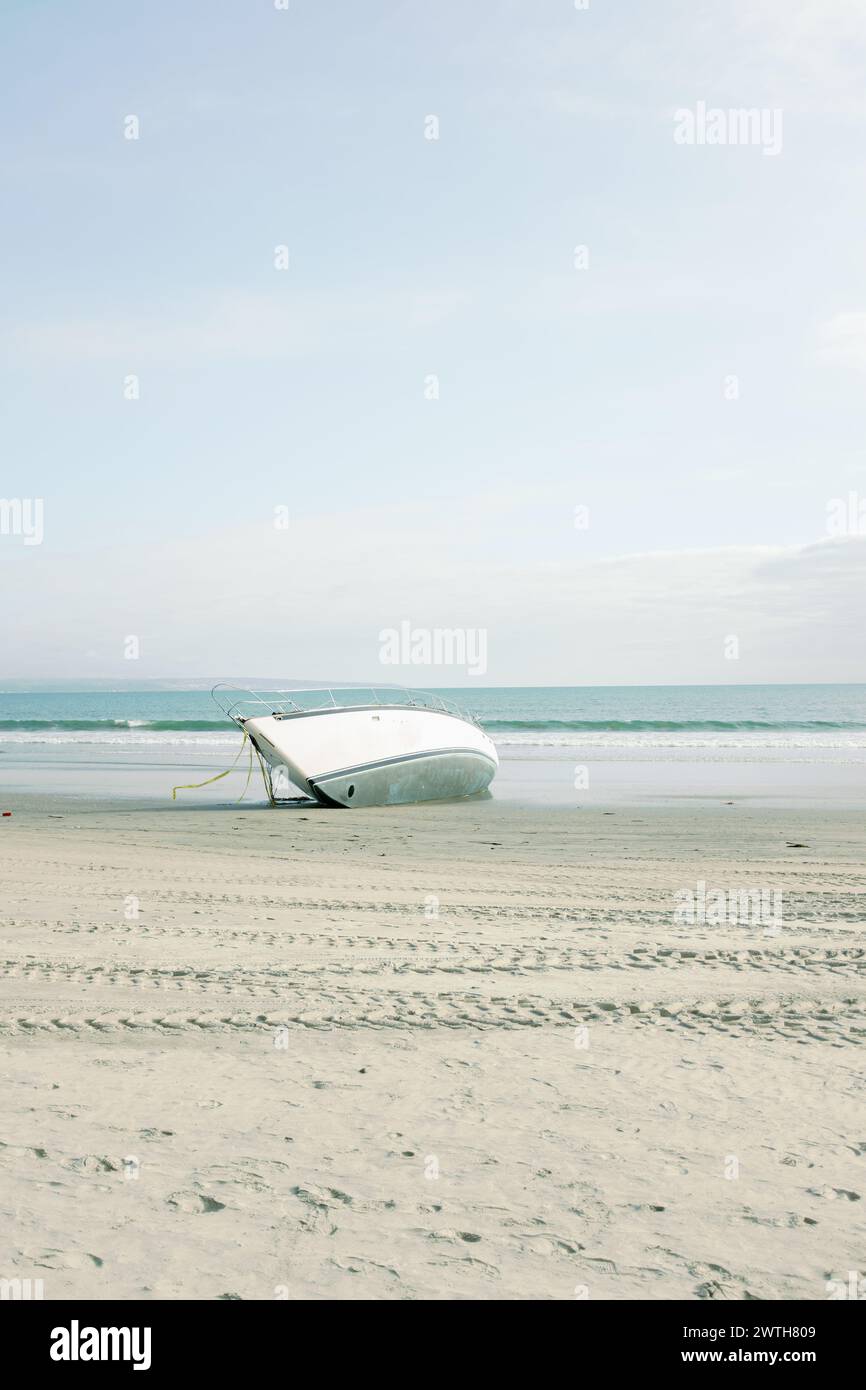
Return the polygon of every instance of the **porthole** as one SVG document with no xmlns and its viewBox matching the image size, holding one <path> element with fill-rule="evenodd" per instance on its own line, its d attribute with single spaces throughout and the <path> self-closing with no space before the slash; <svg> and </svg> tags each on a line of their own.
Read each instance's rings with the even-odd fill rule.
<svg viewBox="0 0 866 1390">
<path fill-rule="evenodd" d="M 353 797 L 355 790 L 354 784 L 350 784 L 347 790 L 347 794 L 348 798 Z"/>
</svg>

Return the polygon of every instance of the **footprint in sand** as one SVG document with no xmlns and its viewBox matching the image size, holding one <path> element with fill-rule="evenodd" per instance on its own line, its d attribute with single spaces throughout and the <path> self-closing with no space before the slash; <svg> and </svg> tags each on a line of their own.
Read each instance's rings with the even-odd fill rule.
<svg viewBox="0 0 866 1390">
<path fill-rule="evenodd" d="M 741 1296 L 739 1290 L 729 1284 L 724 1284 L 716 1280 L 709 1280 L 697 1286 L 695 1290 L 695 1296 L 701 1299 L 724 1300 L 739 1300 Z"/>
<path fill-rule="evenodd" d="M 102 1267 L 104 1262 L 102 1258 L 88 1252 L 48 1249 L 41 1252 L 26 1256 L 27 1261 L 37 1267 L 55 1270 L 80 1270 L 88 1267 L 88 1262 L 98 1268 Z"/>
<path fill-rule="evenodd" d="M 854 1202 L 860 1200 L 860 1194 L 850 1190 L 833 1188 L 826 1186 L 820 1189 L 814 1188 L 807 1189 L 808 1194 L 830 1200 L 835 1200 L 841 1198 Z"/>
<path fill-rule="evenodd" d="M 440 1229 L 426 1232 L 426 1238 L 433 1241 L 442 1241 L 453 1243 L 460 1241 L 468 1243 L 476 1243 L 481 1240 L 481 1236 L 475 1233 L 459 1231 L 452 1228 Z"/>
<path fill-rule="evenodd" d="M 207 1195 L 190 1192 L 177 1192 L 170 1195 L 167 1199 L 167 1204 L 177 1211 L 187 1214 L 210 1214 L 225 1209 L 225 1204 Z"/>
<path fill-rule="evenodd" d="M 94 1155 L 86 1155 L 68 1160 L 62 1166 L 66 1169 L 85 1174 L 99 1174 L 118 1171 L 120 1165 L 107 1157 Z"/>
</svg>

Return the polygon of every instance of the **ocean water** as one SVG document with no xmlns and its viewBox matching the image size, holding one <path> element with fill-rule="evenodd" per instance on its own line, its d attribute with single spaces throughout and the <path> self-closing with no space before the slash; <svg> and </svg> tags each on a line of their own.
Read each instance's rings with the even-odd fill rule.
<svg viewBox="0 0 866 1390">
<path fill-rule="evenodd" d="M 437 691 L 476 716 L 502 751 L 559 750 L 564 754 L 580 748 L 631 754 L 640 752 L 710 754 L 727 750 L 745 756 L 786 749 L 840 756 L 866 750 L 866 684 L 636 687 L 530 687 L 441 689 Z M 0 692 L 0 745 L 138 747 L 216 747 L 236 743 L 237 730 L 219 711 L 207 690 L 123 691 L 55 692 Z M 368 697 L 361 689 L 344 694 L 355 702 Z M 377 696 L 388 698 L 383 686 Z"/>
<path fill-rule="evenodd" d="M 724 803 L 743 796 L 761 804 L 866 806 L 866 685 L 748 686 L 485 688 L 437 691 L 477 716 L 498 746 L 501 764 L 492 789 L 496 799 L 561 806 L 664 803 L 685 798 Z M 238 729 L 222 715 L 206 690 L 0 691 L 0 787 L 7 807 L 18 792 L 100 799 L 144 798 L 163 805 L 169 803 L 172 785 L 200 782 L 233 765 L 240 743 Z M 246 789 L 248 772 L 242 761 L 229 778 L 179 796 L 184 805 L 231 803 Z M 261 800 L 262 790 L 255 778 L 245 793 L 251 801 Z M 340 695 L 357 703 L 368 696 L 343 690 Z M 316 703 L 320 698 L 307 692 L 301 702 Z"/>
</svg>

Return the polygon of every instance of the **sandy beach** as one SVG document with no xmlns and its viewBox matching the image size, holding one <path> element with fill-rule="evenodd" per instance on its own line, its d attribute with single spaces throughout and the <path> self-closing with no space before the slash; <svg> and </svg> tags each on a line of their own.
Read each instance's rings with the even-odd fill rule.
<svg viewBox="0 0 866 1390">
<path fill-rule="evenodd" d="M 827 1282 L 862 1268 L 865 1141 L 862 1120 L 864 828 L 860 811 L 695 805 L 568 809 L 495 802 L 350 812 L 205 805 L 195 808 L 16 795 L 14 815 L 0 822 L 3 915 L 0 1017 L 5 1054 L 0 1155 L 0 1276 L 43 1280 L 45 1298 L 827 1299 Z M 699 886 L 764 891 L 783 907 L 773 924 L 676 920 L 676 903 Z"/>
</svg>

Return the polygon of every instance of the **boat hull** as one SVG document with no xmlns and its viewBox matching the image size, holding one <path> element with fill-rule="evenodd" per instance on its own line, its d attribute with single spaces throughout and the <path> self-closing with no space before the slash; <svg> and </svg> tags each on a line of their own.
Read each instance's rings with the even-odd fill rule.
<svg viewBox="0 0 866 1390">
<path fill-rule="evenodd" d="M 376 705 L 362 708 L 326 710 L 285 715 L 248 718 L 243 725 L 271 768 L 284 768 L 291 782 L 324 804 L 348 807 L 386 806 L 465 797 L 487 790 L 499 764 L 493 741 L 476 725 L 451 714 L 427 709 Z"/>
</svg>

